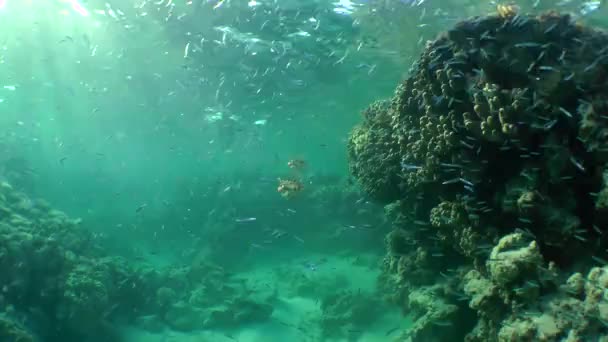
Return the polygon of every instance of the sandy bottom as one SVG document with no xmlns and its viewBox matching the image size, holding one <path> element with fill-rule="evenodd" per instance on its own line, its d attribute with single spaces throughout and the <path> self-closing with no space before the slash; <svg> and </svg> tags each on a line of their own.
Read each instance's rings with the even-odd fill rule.
<svg viewBox="0 0 608 342">
<path fill-rule="evenodd" d="M 301 296 L 293 293 L 293 278 L 303 277 L 306 283 L 327 287 L 327 279 L 339 279 L 340 291 L 349 290 L 361 293 L 373 293 L 378 275 L 377 256 L 342 257 L 318 255 L 314 255 L 273 264 L 258 265 L 250 271 L 239 273 L 237 277 L 246 280 L 250 286 L 278 293 L 278 299 L 273 303 L 274 311 L 270 320 L 262 324 L 249 325 L 228 331 L 208 330 L 191 333 L 182 333 L 168 329 L 155 333 L 144 331 L 135 327 L 125 327 L 123 330 L 125 341 L 132 342 L 238 342 L 270 342 L 274 341 L 307 342 L 358 342 L 390 341 L 409 326 L 410 322 L 396 310 L 388 310 L 371 325 L 363 331 L 357 331 L 356 336 L 340 339 L 321 339 L 318 321 L 322 314 L 319 299 L 309 296 Z M 291 275 L 286 277 L 286 272 Z"/>
</svg>

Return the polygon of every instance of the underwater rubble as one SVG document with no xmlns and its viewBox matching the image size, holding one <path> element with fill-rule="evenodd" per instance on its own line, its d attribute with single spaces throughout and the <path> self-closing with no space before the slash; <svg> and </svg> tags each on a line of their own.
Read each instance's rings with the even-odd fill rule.
<svg viewBox="0 0 608 342">
<path fill-rule="evenodd" d="M 608 33 L 576 22 L 570 15 L 551 12 L 536 15 L 519 13 L 513 6 L 500 6 L 496 14 L 464 20 L 429 43 L 391 99 L 374 103 L 363 112 L 364 121 L 351 132 L 348 148 L 350 171 L 368 194 L 385 205 L 385 214 L 394 227 L 386 238 L 387 252 L 380 281 L 386 297 L 414 318 L 414 327 L 400 338 L 415 341 L 608 341 L 608 263 L 607 258 L 608 214 Z"/>
<path fill-rule="evenodd" d="M 267 298 L 256 298 L 253 290 L 220 267 L 195 258 L 190 264 L 157 269 L 145 263 L 129 261 L 121 257 L 107 256 L 92 233 L 84 228 L 79 219 L 71 219 L 42 200 L 33 200 L 5 183 L 0 183 L 0 302 L 2 309 L 0 313 L 0 341 L 121 341 L 117 326 L 132 323 L 150 331 L 158 331 L 168 327 L 183 331 L 215 328 L 219 329 L 268 320 L 273 311 L 273 306 L 267 302 Z"/>
</svg>

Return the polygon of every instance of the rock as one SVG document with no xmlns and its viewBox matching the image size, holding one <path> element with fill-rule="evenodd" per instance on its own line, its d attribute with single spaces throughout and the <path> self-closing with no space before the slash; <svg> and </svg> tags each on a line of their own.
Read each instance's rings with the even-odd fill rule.
<svg viewBox="0 0 608 342">
<path fill-rule="evenodd" d="M 564 287 L 567 292 L 573 295 L 577 296 L 582 294 L 584 290 L 585 284 L 585 280 L 582 275 L 581 273 L 577 272 L 572 275 L 568 278 L 565 286 Z"/>
<path fill-rule="evenodd" d="M 498 244 L 494 247 L 486 264 L 489 270 L 493 282 L 502 287 L 506 286 L 529 272 L 536 272 L 537 267 L 541 264 L 543 260 L 537 245 L 535 241 L 529 241 L 520 233 L 515 233 L 504 236 L 500 239 Z"/>
<path fill-rule="evenodd" d="M 208 316 L 204 322 L 204 326 L 207 328 L 218 327 L 226 327 L 241 326 L 239 325 L 263 322 L 269 319 L 273 311 L 273 307 L 269 304 L 261 303 L 246 299 L 237 299 L 224 306 L 217 308 L 211 309 Z"/>
<path fill-rule="evenodd" d="M 165 329 L 165 325 L 159 317 L 155 315 L 147 315 L 143 316 L 140 316 L 136 318 L 135 322 L 138 326 L 147 331 L 155 333 L 160 332 Z"/>
<path fill-rule="evenodd" d="M 204 323 L 207 317 L 206 312 L 202 309 L 194 307 L 183 301 L 179 301 L 170 307 L 164 317 L 166 322 L 171 328 L 182 331 L 190 331 L 204 328 L 205 327 Z"/>
<path fill-rule="evenodd" d="M 40 340 L 37 339 L 23 327 L 10 318 L 3 314 L 0 314 L 0 341 L 13 342 L 35 342 Z"/>
<path fill-rule="evenodd" d="M 497 295 L 497 287 L 490 280 L 484 277 L 476 270 L 470 270 L 465 276 L 463 281 L 464 283 L 464 293 L 471 298 L 469 305 L 472 309 L 483 309 L 487 312 L 488 306 L 493 305 Z"/>
</svg>

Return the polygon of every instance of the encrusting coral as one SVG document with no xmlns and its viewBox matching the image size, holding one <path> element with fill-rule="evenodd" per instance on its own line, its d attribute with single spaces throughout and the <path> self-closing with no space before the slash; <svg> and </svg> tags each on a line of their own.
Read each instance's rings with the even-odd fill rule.
<svg viewBox="0 0 608 342">
<path fill-rule="evenodd" d="M 575 22 L 570 16 L 552 12 L 536 15 L 519 13 L 513 6 L 501 6 L 496 14 L 466 19 L 429 43 L 391 99 L 373 104 L 363 113 L 363 122 L 352 131 L 348 152 L 351 172 L 368 194 L 386 205 L 387 216 L 393 223 L 393 231 L 387 237 L 387 256 L 383 265 L 382 288 L 393 293 L 385 295 L 412 315 L 416 325 L 407 336 L 414 341 L 427 341 L 430 328 L 436 341 L 606 340 L 604 298 L 598 294 L 606 289 L 600 267 L 586 277 L 570 275 L 587 272 L 606 258 L 608 228 L 608 167 L 608 34 Z M 433 319 L 410 297 L 417 293 L 425 293 L 434 289 L 433 301 L 452 309 L 453 313 Z"/>
</svg>

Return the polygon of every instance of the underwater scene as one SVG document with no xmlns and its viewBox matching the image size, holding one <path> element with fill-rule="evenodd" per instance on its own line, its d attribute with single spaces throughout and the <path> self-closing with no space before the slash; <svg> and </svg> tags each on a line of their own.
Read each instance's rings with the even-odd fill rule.
<svg viewBox="0 0 608 342">
<path fill-rule="evenodd" d="M 471 0 L 0 0 L 0 342 L 407 342 L 608 341 L 608 5 L 605 1 L 561 0 L 492 1 Z"/>
</svg>

